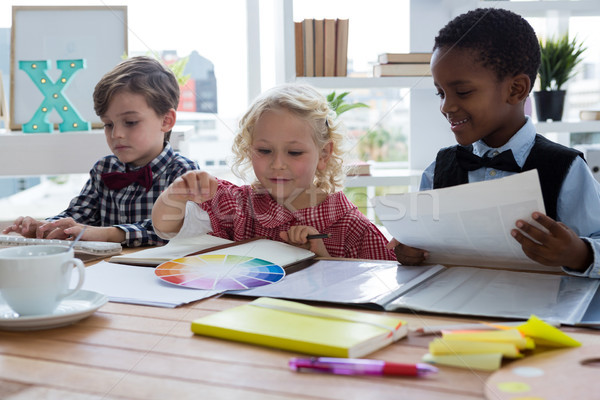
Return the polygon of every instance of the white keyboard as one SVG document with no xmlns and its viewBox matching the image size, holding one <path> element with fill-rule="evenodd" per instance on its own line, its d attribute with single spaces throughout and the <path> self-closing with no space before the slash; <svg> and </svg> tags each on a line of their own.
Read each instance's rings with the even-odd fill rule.
<svg viewBox="0 0 600 400">
<path fill-rule="evenodd" d="M 120 254 L 122 249 L 120 243 L 92 241 L 79 241 L 74 245 L 74 249 L 76 256 L 86 255 L 102 257 Z M 27 245 L 61 245 L 70 246 L 72 241 L 53 239 L 26 238 L 21 236 L 5 235 L 0 235 L 0 247 L 9 247 Z"/>
</svg>

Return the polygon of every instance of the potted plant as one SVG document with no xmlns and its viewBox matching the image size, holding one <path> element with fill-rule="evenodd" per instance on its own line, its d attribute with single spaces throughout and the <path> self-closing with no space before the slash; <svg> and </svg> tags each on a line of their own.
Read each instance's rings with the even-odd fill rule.
<svg viewBox="0 0 600 400">
<path fill-rule="evenodd" d="M 566 34 L 556 39 L 549 39 L 544 42 L 540 39 L 541 59 L 541 63 L 539 71 L 540 85 L 540 91 L 534 92 L 537 116 L 539 121 L 545 121 L 549 119 L 556 121 L 561 121 L 564 107 L 564 102 L 566 91 L 562 90 L 562 86 L 574 75 L 576 66 L 582 61 L 582 54 L 586 49 L 582 43 L 578 43 L 576 38 L 569 40 L 568 35 Z"/>
</svg>

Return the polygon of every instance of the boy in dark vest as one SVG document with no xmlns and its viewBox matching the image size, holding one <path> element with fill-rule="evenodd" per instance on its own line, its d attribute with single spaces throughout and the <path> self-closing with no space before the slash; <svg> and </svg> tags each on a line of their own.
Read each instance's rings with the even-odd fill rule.
<svg viewBox="0 0 600 400">
<path fill-rule="evenodd" d="M 440 110 L 447 120 L 458 144 L 439 151 L 436 159 L 423 173 L 420 189 L 426 190 L 500 178 L 524 171 L 537 169 L 547 215 L 535 211 L 531 217 L 549 230 L 545 232 L 522 220 L 516 221 L 511 233 L 529 258 L 544 265 L 561 267 L 570 274 L 600 279 L 600 185 L 593 177 L 581 153 L 553 142 L 537 134 L 532 121 L 525 114 L 524 105 L 535 81 L 540 62 L 540 50 L 537 37 L 531 26 L 520 16 L 507 10 L 489 8 L 473 10 L 457 17 L 441 29 L 435 41 L 431 63 L 431 70 L 440 101 Z M 403 245 L 394 239 L 387 246 L 394 249 L 398 260 L 401 264 L 417 265 L 427 260 L 428 251 Z"/>
</svg>

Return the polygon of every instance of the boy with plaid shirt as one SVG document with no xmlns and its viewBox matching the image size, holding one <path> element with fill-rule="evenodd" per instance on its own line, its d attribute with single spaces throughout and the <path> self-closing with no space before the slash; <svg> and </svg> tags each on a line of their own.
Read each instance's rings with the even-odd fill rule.
<svg viewBox="0 0 600 400">
<path fill-rule="evenodd" d="M 154 233 L 151 218 L 152 207 L 159 195 L 178 177 L 187 171 L 199 169 L 196 163 L 174 152 L 169 142 L 170 134 L 176 120 L 176 110 L 179 100 L 179 86 L 173 73 L 158 61 L 148 57 L 135 57 L 122 62 L 100 80 L 94 91 L 94 109 L 103 122 L 107 142 L 113 154 L 100 159 L 92 168 L 89 179 L 79 195 L 74 198 L 64 212 L 41 222 L 30 217 L 20 217 L 2 233 L 16 232 L 28 237 L 65 239 L 74 237 L 87 225 L 82 240 L 119 242 L 127 246 L 138 246 L 166 243 Z"/>
</svg>

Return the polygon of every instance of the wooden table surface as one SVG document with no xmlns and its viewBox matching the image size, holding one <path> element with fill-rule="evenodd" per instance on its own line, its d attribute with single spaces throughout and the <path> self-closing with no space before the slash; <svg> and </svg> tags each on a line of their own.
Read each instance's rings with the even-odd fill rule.
<svg viewBox="0 0 600 400">
<path fill-rule="evenodd" d="M 262 400 L 277 399 L 483 399 L 489 373 L 441 366 L 438 374 L 420 378 L 401 377 L 343 376 L 291 372 L 287 365 L 289 359 L 300 354 L 194 335 L 190 330 L 191 321 L 199 317 L 242 304 L 249 300 L 222 295 L 173 309 L 113 303 L 109 302 L 88 318 L 69 326 L 47 330 L 16 332 L 0 330 L 0 399 L 258 399 Z M 411 332 L 408 337 L 368 356 L 388 361 L 411 363 L 419 362 L 433 336 L 420 336 Z M 469 319 L 408 314 L 401 314 L 411 328 L 441 324 L 473 322 Z M 600 344 L 598 331 L 588 329 L 562 328 L 570 335 L 585 344 Z"/>
</svg>

